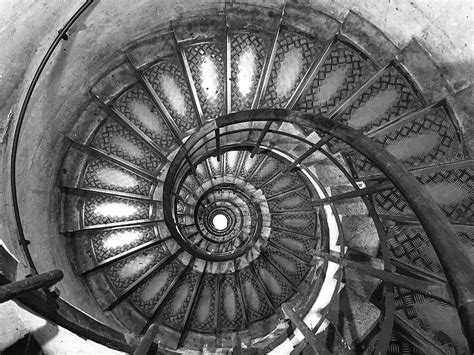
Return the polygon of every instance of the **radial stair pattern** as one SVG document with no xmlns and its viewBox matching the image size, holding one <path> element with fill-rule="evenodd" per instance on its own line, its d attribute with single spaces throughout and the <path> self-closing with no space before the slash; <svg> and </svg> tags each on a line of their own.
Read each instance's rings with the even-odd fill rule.
<svg viewBox="0 0 474 355">
<path fill-rule="evenodd" d="M 258 109 L 285 109 L 323 116 L 360 131 L 403 163 L 429 192 L 452 224 L 470 259 L 474 261 L 473 164 L 461 136 L 452 102 L 458 101 L 426 51 L 414 40 L 404 48 L 397 48 L 382 32 L 352 11 L 342 23 L 325 14 L 301 5 L 289 4 L 279 10 L 228 2 L 224 8 L 173 22 L 170 27 L 136 42 L 124 51 L 123 64 L 105 73 L 91 90 L 90 102 L 79 119 L 83 136 L 73 136 L 58 182 L 63 192 L 63 222 L 75 270 L 103 310 L 117 319 L 133 334 L 143 334 L 153 322 L 160 324 L 159 345 L 171 351 L 243 351 L 267 353 L 313 353 L 309 340 L 302 338 L 284 307 L 288 306 L 314 333 L 320 353 L 374 353 L 384 346 L 389 354 L 468 353 L 468 347 L 451 296 L 442 293 L 429 295 L 420 288 L 390 281 L 398 276 L 446 287 L 446 278 L 429 238 L 403 195 L 369 159 L 346 143 L 302 125 L 284 122 L 251 121 L 218 128 L 215 119 L 224 115 Z"/>
</svg>

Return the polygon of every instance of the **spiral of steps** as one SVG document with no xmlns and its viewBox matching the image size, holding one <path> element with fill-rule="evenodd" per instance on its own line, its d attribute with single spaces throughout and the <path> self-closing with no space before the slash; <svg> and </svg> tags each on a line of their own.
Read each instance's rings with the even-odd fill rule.
<svg viewBox="0 0 474 355">
<path fill-rule="evenodd" d="M 392 272 L 446 285 L 446 277 L 429 239 L 403 195 L 364 155 L 305 126 L 285 122 L 271 125 L 258 121 L 233 125 L 210 137 L 200 132 L 222 115 L 264 108 L 280 108 L 321 115 L 361 131 L 402 162 L 428 190 L 454 227 L 470 260 L 474 262 L 473 165 L 459 129 L 453 104 L 457 99 L 430 56 L 415 40 L 400 50 L 374 26 L 351 11 L 343 23 L 323 13 L 302 5 L 288 3 L 281 11 L 247 4 L 227 3 L 225 9 L 175 21 L 170 28 L 136 41 L 124 50 L 124 64 L 108 71 L 91 90 L 91 99 L 70 136 L 70 146 L 58 178 L 63 194 L 62 219 L 74 268 L 101 308 L 133 334 L 142 334 L 152 323 L 160 323 L 159 346 L 175 352 L 229 351 L 237 345 L 250 352 L 311 353 L 312 349 L 289 321 L 282 305 L 287 304 L 312 328 L 319 323 L 316 336 L 321 353 L 377 352 L 382 337 L 388 296 L 393 300 L 394 316 L 387 352 L 391 354 L 434 353 L 468 353 L 468 345 L 452 302 L 397 286 L 389 287 L 381 279 L 368 276 L 361 268 L 345 267 L 351 262 L 381 270 L 391 261 Z M 175 159 L 191 139 L 202 144 L 192 153 L 199 159 L 179 161 Z M 371 193 L 350 195 L 351 190 L 375 187 Z M 178 175 L 169 174 L 177 164 L 182 168 Z M 299 161 L 312 145 L 320 146 Z"/>
</svg>

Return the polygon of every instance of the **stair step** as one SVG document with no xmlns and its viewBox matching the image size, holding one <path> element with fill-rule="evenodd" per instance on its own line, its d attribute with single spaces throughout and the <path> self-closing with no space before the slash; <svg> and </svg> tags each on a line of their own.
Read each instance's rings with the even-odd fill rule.
<svg viewBox="0 0 474 355">
<path fill-rule="evenodd" d="M 330 324 L 322 333 L 316 334 L 316 338 L 322 349 L 318 349 L 319 354 L 350 354 L 351 352 L 348 348 L 345 342 L 338 333 L 334 325 Z M 314 350 L 310 345 L 306 345 L 306 346 L 301 353 L 301 355 L 314 355 Z"/>
<path fill-rule="evenodd" d="M 366 216 L 368 213 L 366 206 L 360 197 L 348 199 L 337 201 L 335 202 L 336 208 L 339 214 L 349 216 L 355 215 L 359 215 Z M 344 193 L 349 192 L 355 190 L 351 185 L 336 185 L 326 189 L 329 190 L 331 196 L 335 196 Z"/>
<path fill-rule="evenodd" d="M 345 18 L 340 32 L 354 43 L 365 50 L 370 57 L 375 60 L 378 65 L 382 66 L 389 62 L 392 58 L 393 59 L 399 50 L 397 46 L 379 29 L 371 23 L 359 15 L 352 11 L 350 11 L 346 18 Z"/>
<path fill-rule="evenodd" d="M 349 288 L 356 293 L 363 299 L 367 301 L 371 298 L 372 295 L 380 284 L 381 280 L 369 276 L 358 270 L 348 267 L 344 269 L 344 279 L 345 287 Z M 365 264 L 371 267 L 379 269 L 383 269 L 383 263 L 381 260 L 373 258 L 358 251 L 348 248 L 345 253 L 344 258 L 356 261 L 362 264 Z"/>
<path fill-rule="evenodd" d="M 414 40 L 401 52 L 377 27 L 350 11 L 343 23 L 310 6 L 289 2 L 284 10 L 280 0 L 274 12 L 262 7 L 234 2 L 221 3 L 205 14 L 172 22 L 173 30 L 164 35 L 147 36 L 128 51 L 131 63 L 117 66 L 97 83 L 91 91 L 103 105 L 98 108 L 103 125 L 90 135 L 90 144 L 125 162 L 125 166 L 135 165 L 140 169 L 137 178 L 144 178 L 149 185 L 159 184 L 153 195 L 157 201 L 163 194 L 163 185 L 156 180 L 157 171 L 165 161 L 164 151 L 169 150 L 168 160 L 174 159 L 183 138 L 202 122 L 230 112 L 263 107 L 293 109 L 294 103 L 302 111 L 324 113 L 356 128 L 377 132 L 371 138 L 382 137 L 381 131 L 391 133 L 412 121 L 399 118 L 427 105 L 422 95 L 430 100 L 448 96 L 451 89 L 426 51 Z M 258 241 L 240 259 L 223 262 L 196 261 L 214 281 L 208 283 L 213 299 L 201 290 L 196 294 L 209 302 L 210 325 L 196 326 L 199 317 L 195 316 L 194 330 L 215 331 L 218 344 L 228 347 L 231 342 L 229 329 L 240 329 L 246 317 L 238 299 L 243 293 L 245 305 L 256 308 L 249 311 L 249 331 L 239 335 L 245 345 L 273 320 L 267 317 L 274 310 L 257 307 L 267 297 L 279 304 L 292 296 L 286 277 L 299 289 L 308 269 L 304 252 L 313 248 L 309 245 L 317 226 L 314 214 L 286 213 L 291 208 L 303 208 L 308 199 L 295 199 L 303 194 L 290 193 L 280 200 L 275 194 L 298 185 L 299 180 L 293 172 L 279 177 L 265 185 L 269 179 L 288 165 L 259 153 L 251 160 L 248 153 L 221 153 L 219 163 L 214 157 L 199 165 L 196 178 L 190 175 L 180 195 L 185 203 L 178 216 L 180 232 L 192 242 L 211 252 L 222 252 L 223 246 L 205 240 L 197 231 L 191 211 L 201 195 L 211 187 L 228 181 L 251 192 L 250 198 L 254 204 L 263 204 L 264 196 L 275 196 L 261 210 L 263 224 Z M 347 343 L 352 345 L 371 338 L 382 312 L 370 302 L 381 281 L 353 268 L 342 268 L 344 284 L 327 318 L 332 324 L 317 336 L 322 347 L 334 353 L 348 353 Z M 378 255 L 380 239 L 361 197 L 335 202 L 341 219 L 347 259 L 382 269 L 381 260 L 370 258 Z M 197 281 L 190 270 L 195 259 L 172 238 L 165 223 L 161 222 L 156 227 L 161 238 L 170 237 L 159 246 L 178 256 L 166 262 L 171 276 L 172 263 L 190 266 L 178 281 L 160 312 L 166 315 L 173 326 L 184 324 L 171 319 L 175 311 L 180 311 L 191 298 L 182 299 L 183 284 L 194 287 Z M 345 175 L 319 150 L 301 163 L 315 174 L 333 196 L 354 190 Z M 220 128 L 220 145 L 255 143 L 262 132 L 245 132 L 235 135 L 222 135 L 232 130 L 265 127 L 266 121 L 242 123 Z M 456 329 L 445 330 L 443 321 L 448 317 L 439 317 L 445 306 L 418 302 L 404 306 L 413 308 L 423 322 L 428 319 L 434 331 L 463 334 Z M 277 134 L 268 133 L 261 144 L 298 157 L 311 146 Z M 320 134 L 287 122 L 274 122 L 270 128 L 304 138 L 314 145 L 320 140 Z M 228 192 L 210 195 L 209 200 L 223 207 L 223 198 L 237 207 L 246 207 L 239 198 Z M 271 226 L 289 229 L 308 237 L 270 238 Z M 460 127 L 472 133 L 467 98 L 458 105 L 463 114 Z M 228 304 L 232 304 L 240 324 L 223 323 Z M 262 265 L 268 262 L 269 270 L 256 268 L 255 277 L 248 270 L 235 273 L 235 266 Z M 404 258 L 413 258 L 409 244 L 406 251 L 392 247 L 406 242 L 401 239 L 389 245 Z M 251 91 L 245 95 L 236 87 L 242 77 L 251 82 Z M 271 202 L 288 207 L 284 213 L 271 215 L 268 208 L 277 211 Z M 199 151 L 213 150 L 218 143 L 214 138 Z M 162 205 L 158 203 L 153 218 L 163 219 Z M 80 224 L 76 209 L 68 208 L 74 216 L 68 223 Z M 402 142 L 390 151 L 407 152 Z M 360 178 L 357 162 L 351 155 L 351 164 Z M 149 208 L 141 208 L 146 212 L 136 218 L 150 218 Z M 169 167 L 169 162 L 159 174 L 163 181 Z M 251 225 L 243 225 L 242 234 L 250 234 Z M 346 168 L 345 162 L 338 153 L 335 158 Z M 179 93 L 187 107 L 179 107 Z M 454 308 L 447 311 L 450 318 L 455 318 Z M 79 201 L 73 199 L 67 203 L 79 206 Z M 141 185 L 142 190 L 152 191 L 148 185 Z M 451 159 L 451 154 L 434 160 Z M 302 353 L 314 353 L 307 346 Z M 91 164 L 87 157 L 76 158 Z M 266 324 L 253 322 L 265 318 Z M 76 163 L 73 155 L 68 166 Z M 386 126 L 387 122 L 398 122 L 393 126 Z M 417 253 L 422 247 L 414 244 Z M 228 349 L 217 349 L 224 354 Z M 191 315 L 197 314 L 197 305 Z M 398 156 L 404 163 L 403 154 Z"/>
<path fill-rule="evenodd" d="M 319 180 L 324 186 L 343 185 L 347 185 L 349 182 L 341 170 L 331 162 L 327 159 L 321 161 L 315 162 L 315 167 L 317 170 L 317 175 Z"/>
<path fill-rule="evenodd" d="M 334 324 L 349 346 L 362 339 L 370 331 L 381 315 L 381 311 L 374 305 L 370 302 L 362 298 L 355 292 L 348 288 L 344 288 L 340 293 L 338 300 L 333 305 L 328 315 L 328 320 Z"/>
<path fill-rule="evenodd" d="M 344 232 L 344 241 L 347 246 L 371 256 L 376 256 L 379 248 L 379 237 L 374 224 L 372 218 L 359 215 L 354 216 L 342 216 L 341 222 Z"/>
<path fill-rule="evenodd" d="M 472 98 L 474 95 L 474 86 L 472 85 L 464 89 L 449 97 L 447 100 L 456 118 L 459 123 L 460 127 L 462 127 L 462 131 L 466 146 L 470 157 L 474 157 L 474 124 L 472 121 L 472 117 L 474 117 L 474 105 L 472 105 Z"/>
<path fill-rule="evenodd" d="M 124 63 L 111 71 L 98 82 L 96 84 L 91 90 L 92 93 L 99 98 L 102 102 L 107 103 L 111 102 L 115 98 L 121 93 L 128 87 L 135 83 L 137 79 L 133 71 L 127 63 Z"/>
<path fill-rule="evenodd" d="M 416 39 L 412 39 L 397 57 L 397 58 L 412 77 L 417 79 L 416 81 L 424 96 L 431 101 L 437 101 L 448 96 L 452 93 L 452 89 L 446 80 L 439 66 L 434 62 L 432 57 L 420 44 Z"/>
</svg>

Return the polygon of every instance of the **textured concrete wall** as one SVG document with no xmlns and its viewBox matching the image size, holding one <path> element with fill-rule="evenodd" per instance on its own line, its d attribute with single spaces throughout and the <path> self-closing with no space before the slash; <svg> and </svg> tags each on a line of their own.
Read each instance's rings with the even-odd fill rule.
<svg viewBox="0 0 474 355">
<path fill-rule="evenodd" d="M 18 175 L 21 209 L 27 237 L 31 240 L 31 250 L 39 271 L 62 267 L 66 275 L 60 286 L 64 298 L 109 324 L 115 323 L 105 318 L 78 279 L 74 277 L 65 252 L 65 237 L 59 234 L 59 192 L 54 183 L 64 143 L 63 138 L 88 98 L 87 90 L 99 76 L 118 61 L 117 52 L 127 43 L 156 30 L 170 19 L 211 7 L 221 7 L 223 2 L 178 0 L 147 0 L 136 2 L 121 0 L 102 0 L 95 2 L 70 32 L 69 40 L 61 44 L 48 65 L 31 103 L 20 145 Z M 23 261 L 22 252 L 17 243 L 9 193 L 8 168 L 12 128 L 19 111 L 19 104 L 36 68 L 58 30 L 83 2 L 59 0 L 1 0 L 0 5 L 0 134 L 2 141 L 0 151 L 3 168 L 0 173 L 0 178 L 3 182 L 0 192 L 2 211 L 0 230 L 7 246 Z M 418 39 L 445 72 L 455 91 L 470 85 L 474 78 L 474 54 L 472 18 L 474 14 L 474 2 L 461 0 L 450 1 L 368 0 L 310 0 L 311 5 L 343 20 L 350 8 L 375 24 L 401 48 L 414 36 Z M 283 1 L 248 1 L 277 7 Z"/>
</svg>

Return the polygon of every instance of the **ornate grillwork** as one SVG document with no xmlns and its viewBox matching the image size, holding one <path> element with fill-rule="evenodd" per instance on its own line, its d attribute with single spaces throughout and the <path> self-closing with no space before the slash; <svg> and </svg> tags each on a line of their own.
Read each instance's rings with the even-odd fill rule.
<svg viewBox="0 0 474 355">
<path fill-rule="evenodd" d="M 107 224 L 116 222 L 131 221 L 139 219 L 148 219 L 150 212 L 150 205 L 145 202 L 134 201 L 121 198 L 92 196 L 85 201 L 84 206 L 84 224 L 88 225 Z"/>
<path fill-rule="evenodd" d="M 421 108 L 424 103 L 423 99 L 413 86 L 397 68 L 393 67 L 388 70 L 373 84 L 363 93 L 359 96 L 351 106 L 341 114 L 339 118 L 342 122 L 346 122 L 351 126 L 365 131 L 379 126 L 384 123 L 388 122 L 408 111 Z M 370 110 L 366 109 L 370 106 Z"/>
<path fill-rule="evenodd" d="M 126 228 L 117 230 L 103 231 L 98 233 L 92 237 L 92 245 L 95 256 L 98 262 L 105 260 L 133 248 L 157 238 L 153 226 L 144 226 L 142 227 Z"/>
<path fill-rule="evenodd" d="M 329 112 L 358 89 L 369 77 L 374 72 L 375 68 L 374 64 L 354 48 L 338 40 L 331 46 L 331 50 L 306 93 L 301 97 L 294 109 L 317 114 L 323 114 Z"/>
<path fill-rule="evenodd" d="M 148 271 L 161 260 L 166 256 L 166 251 L 160 246 L 158 246 L 139 253 L 122 260 L 104 270 L 105 275 L 106 274 L 109 281 L 112 285 L 117 294 L 121 294 L 123 292 L 137 280 L 142 275 Z M 141 261 L 141 263 L 137 263 L 136 261 Z"/>
<path fill-rule="evenodd" d="M 152 187 L 152 182 L 137 175 L 131 172 L 106 161 L 98 159 L 91 159 L 84 174 L 83 185 L 86 187 L 92 187 L 116 191 L 145 195 L 149 195 Z"/>
<path fill-rule="evenodd" d="M 208 274 L 204 277 L 202 289 L 197 299 L 197 302 L 191 317 L 191 328 L 197 331 L 213 332 L 216 327 L 215 321 L 217 316 L 217 307 L 216 290 L 218 290 L 217 275 Z"/>
<path fill-rule="evenodd" d="M 211 42 L 189 45 L 185 48 L 187 61 L 188 60 L 192 76 L 197 92 L 206 121 L 207 120 L 217 117 L 225 113 L 224 86 L 224 64 L 223 60 L 225 51 L 220 48 L 218 44 Z"/>
<path fill-rule="evenodd" d="M 188 89 L 185 77 L 181 68 L 174 63 L 178 62 L 178 58 L 169 58 L 169 59 L 161 61 L 143 73 L 149 81 L 168 111 L 170 113 L 179 129 L 183 132 L 189 131 L 197 126 L 197 118 L 192 103 L 191 95 Z"/>
<path fill-rule="evenodd" d="M 114 104 L 116 108 L 120 111 L 142 131 L 149 137 L 153 139 L 162 149 L 167 150 L 175 143 L 175 139 L 163 118 L 144 89 L 141 85 L 137 85 L 124 93 Z"/>
<path fill-rule="evenodd" d="M 147 318 L 151 316 L 158 302 L 168 289 L 169 287 L 180 271 L 184 266 L 174 259 L 155 272 L 128 298 L 129 302 L 133 305 Z"/>
<path fill-rule="evenodd" d="M 232 112 L 246 110 L 250 109 L 254 96 L 256 92 L 265 61 L 266 55 L 265 38 L 261 34 L 246 32 L 240 32 L 231 35 L 231 90 L 232 94 L 231 107 Z"/>
<path fill-rule="evenodd" d="M 450 220 L 457 223 L 472 224 L 474 220 L 473 211 L 473 198 L 472 193 L 474 185 L 473 174 L 473 168 L 440 171 L 424 176 L 418 177 L 419 181 L 432 193 L 442 210 Z M 399 191 L 395 189 L 391 189 L 377 194 L 375 197 L 376 207 L 379 213 L 414 218 L 413 212 L 408 204 Z"/>
<path fill-rule="evenodd" d="M 284 106 L 301 80 L 315 58 L 318 48 L 313 40 L 308 37 L 298 33 L 287 30 L 282 30 L 279 36 L 274 63 L 271 72 L 267 90 L 264 99 L 262 107 L 266 107 L 280 108 Z M 294 71 L 291 75 L 287 75 L 288 71 Z"/>
<path fill-rule="evenodd" d="M 432 110 L 427 114 L 412 120 L 408 121 L 401 126 L 394 129 L 380 136 L 376 136 L 375 139 L 381 146 L 390 151 L 401 159 L 410 168 L 414 168 L 459 160 L 463 160 L 464 156 L 456 127 L 455 127 L 445 105 Z M 359 154 L 354 152 L 350 156 L 352 162 L 357 173 L 361 176 L 365 176 L 378 173 L 378 170 L 365 158 Z M 419 146 L 417 146 L 417 140 L 419 140 Z"/>
<path fill-rule="evenodd" d="M 237 330 L 242 328 L 245 326 L 244 313 L 240 299 L 238 287 L 234 274 L 223 274 L 220 280 L 220 286 L 219 284 L 220 292 L 219 297 L 220 301 L 218 305 L 219 309 L 218 319 L 219 323 L 218 329 L 225 330 Z"/>
<path fill-rule="evenodd" d="M 142 142 L 134 135 L 128 131 L 122 126 L 108 118 L 95 136 L 91 144 L 95 147 L 102 149 L 113 155 L 126 160 L 151 172 L 155 171 L 161 162 L 157 156 Z"/>
</svg>

